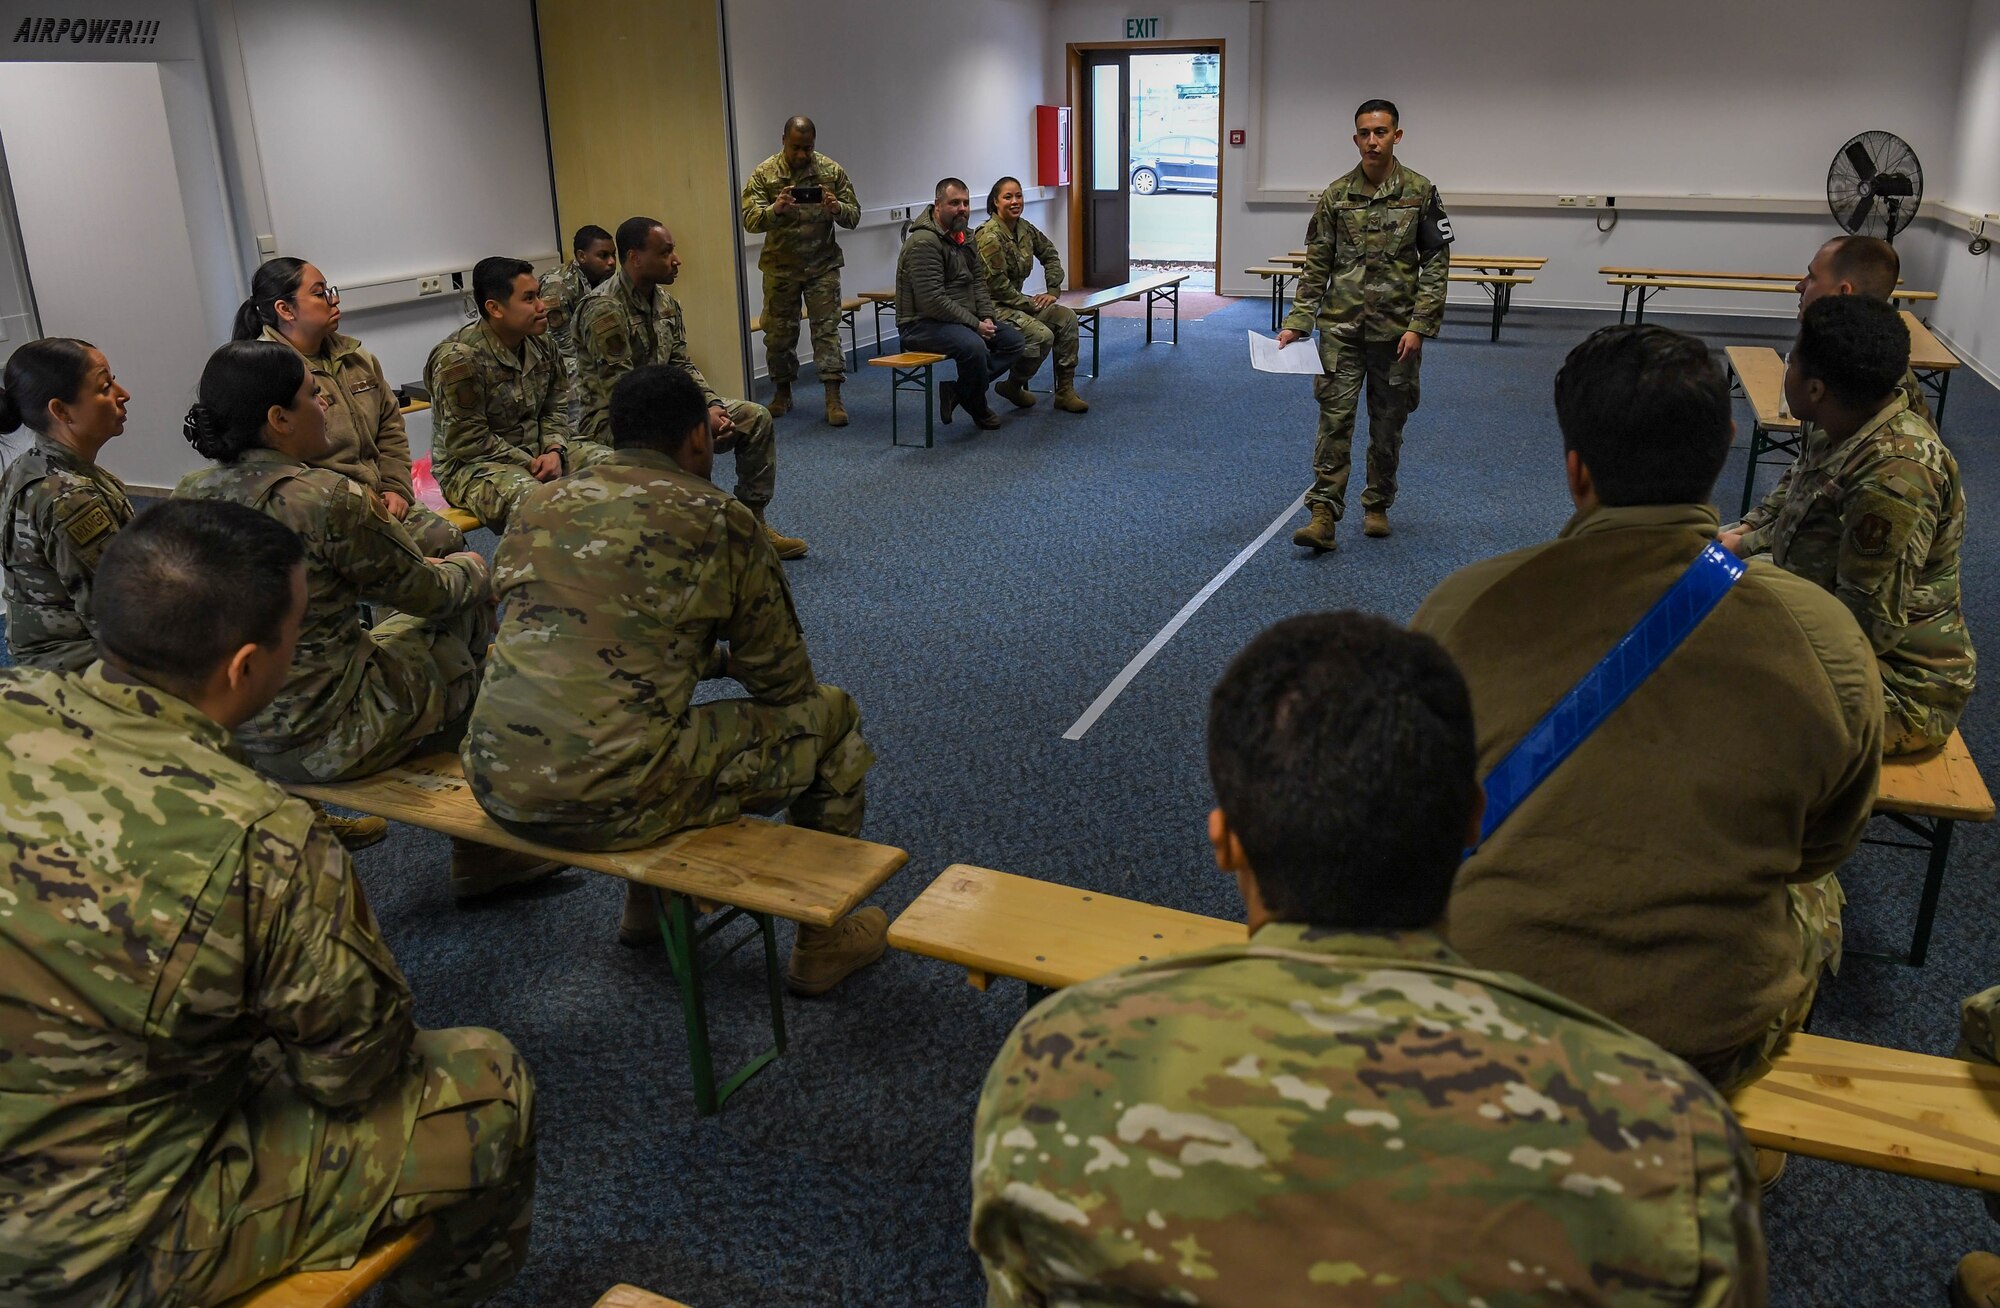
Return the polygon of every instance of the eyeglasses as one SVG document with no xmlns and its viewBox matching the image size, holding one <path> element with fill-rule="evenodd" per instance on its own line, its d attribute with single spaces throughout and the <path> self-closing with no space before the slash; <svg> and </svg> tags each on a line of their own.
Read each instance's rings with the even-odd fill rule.
<svg viewBox="0 0 2000 1308">
<path fill-rule="evenodd" d="M 336 286 L 328 284 L 322 287 L 313 289 L 305 293 L 320 299 L 330 306 L 338 304 L 340 299 L 340 289 Z"/>
</svg>

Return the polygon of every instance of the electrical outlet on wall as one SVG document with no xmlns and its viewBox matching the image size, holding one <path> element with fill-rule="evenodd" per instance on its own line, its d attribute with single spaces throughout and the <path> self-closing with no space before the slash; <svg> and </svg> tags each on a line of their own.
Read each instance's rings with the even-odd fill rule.
<svg viewBox="0 0 2000 1308">
<path fill-rule="evenodd" d="M 890 220 L 898 222 L 908 220 L 909 210 L 905 207 L 892 207 L 889 212 Z"/>
<path fill-rule="evenodd" d="M 1557 203 L 1559 207 L 1576 207 L 1578 204 L 1578 197 L 1574 195 L 1562 195 L 1557 198 Z"/>
<path fill-rule="evenodd" d="M 418 285 L 420 296 L 440 294 L 442 290 L 442 278 L 437 276 L 419 278 Z"/>
</svg>

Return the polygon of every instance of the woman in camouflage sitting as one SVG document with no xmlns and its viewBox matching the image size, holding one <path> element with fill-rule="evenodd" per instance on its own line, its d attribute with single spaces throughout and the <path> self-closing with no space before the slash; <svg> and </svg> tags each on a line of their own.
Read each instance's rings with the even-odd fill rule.
<svg viewBox="0 0 2000 1308">
<path fill-rule="evenodd" d="M 28 427 L 35 439 L 0 481 L 0 567 L 4 567 L 8 643 L 16 662 L 49 671 L 80 671 L 97 658 L 88 605 L 91 583 L 104 549 L 134 514 L 122 482 L 95 463 L 101 448 L 124 431 L 129 393 L 118 384 L 104 355 L 88 343 L 74 338 L 52 337 L 25 343 L 8 360 L 0 393 L 0 435 Z"/>
<path fill-rule="evenodd" d="M 1026 202 L 1020 180 L 1007 175 L 994 184 L 987 201 L 988 220 L 975 233 L 976 250 L 1000 319 L 1023 333 L 1028 347 L 1009 378 L 993 388 L 1020 408 L 1034 403 L 1024 384 L 1052 352 L 1055 358 L 1055 408 L 1074 413 L 1087 412 L 1088 404 L 1075 392 L 1074 381 L 1079 359 L 1079 326 L 1076 314 L 1056 300 L 1066 278 L 1059 253 L 1047 236 L 1022 216 Z M 1030 297 L 1022 288 L 1038 260 L 1045 271 L 1046 291 Z"/>
</svg>

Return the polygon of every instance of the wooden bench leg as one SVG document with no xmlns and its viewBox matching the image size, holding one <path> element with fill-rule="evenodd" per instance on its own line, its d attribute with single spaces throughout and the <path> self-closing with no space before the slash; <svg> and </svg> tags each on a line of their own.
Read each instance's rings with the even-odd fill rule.
<svg viewBox="0 0 2000 1308">
<path fill-rule="evenodd" d="M 1932 410 L 1933 427 L 1941 435 L 1946 396 L 1951 374 L 1950 370 L 1931 370 L 1915 374 L 1921 389 L 1929 391 L 1933 399 Z"/>
<path fill-rule="evenodd" d="M 1621 287 L 1621 301 L 1619 322 L 1622 326 L 1625 321 L 1630 298 L 1633 289 L 1630 285 Z"/>
<path fill-rule="evenodd" d="M 1761 425 L 1754 423 L 1739 512 L 1739 520 L 1747 515 L 1752 505 L 1755 479 L 1761 453 L 1766 449 L 1765 430 Z"/>
<path fill-rule="evenodd" d="M 654 892 L 665 949 L 680 993 L 688 1040 L 689 1060 L 697 1112 L 705 1116 L 715 1113 L 737 1089 L 785 1050 L 787 1040 L 783 1014 L 783 982 L 777 956 L 775 929 L 770 915 L 731 907 L 708 926 L 696 928 L 693 901 L 687 896 L 654 887 Z M 717 1087 L 703 994 L 703 974 L 755 936 L 763 938 L 774 1046 L 751 1060 Z M 700 946 L 741 916 L 754 920 L 757 930 L 738 939 L 704 964 Z"/>
<path fill-rule="evenodd" d="M 1098 332 L 1100 319 L 1099 314 L 1094 312 L 1079 314 L 1079 334 L 1089 336 L 1091 348 L 1091 370 L 1089 375 L 1092 380 L 1096 380 L 1100 374 L 1099 337 Z"/>
<path fill-rule="evenodd" d="M 885 305 L 882 300 L 871 301 L 874 312 L 875 340 L 873 351 L 873 357 L 879 357 L 884 353 L 882 344 L 883 332 L 883 317 L 885 310 Z"/>
<path fill-rule="evenodd" d="M 1877 813 L 1917 837 L 1916 842 L 1868 839 L 1863 843 L 1896 848 L 1927 850 L 1926 876 L 1919 903 L 1909 951 L 1902 955 L 1852 949 L 1844 950 L 1846 956 L 1920 967 L 1925 964 L 1937 906 L 1945 876 L 1956 822 L 1949 818 L 1933 819 L 1928 825 L 1921 819 L 1901 813 Z"/>
<path fill-rule="evenodd" d="M 842 311 L 841 320 L 848 330 L 850 338 L 848 369 L 853 372 L 858 366 L 858 310 Z"/>
<path fill-rule="evenodd" d="M 892 446 L 901 446 L 898 429 L 898 403 L 900 394 L 907 390 L 913 393 L 921 393 L 924 398 L 926 435 L 924 448 L 934 448 L 935 399 L 934 364 L 924 364 L 911 368 L 892 368 Z"/>
<path fill-rule="evenodd" d="M 1488 290 L 1492 300 L 1492 310 L 1490 340 L 1496 343 L 1499 337 L 1502 317 L 1504 313 L 1505 303 L 1502 288 L 1488 286 Z"/>
</svg>

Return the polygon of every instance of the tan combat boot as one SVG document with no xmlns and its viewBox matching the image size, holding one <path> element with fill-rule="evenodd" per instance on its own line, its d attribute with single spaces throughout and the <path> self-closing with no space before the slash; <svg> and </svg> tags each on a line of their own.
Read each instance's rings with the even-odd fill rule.
<svg viewBox="0 0 2000 1308">
<path fill-rule="evenodd" d="M 379 843 L 386 838 L 388 826 L 386 820 L 376 816 L 347 817 L 330 814 L 316 801 L 308 801 L 318 817 L 336 836 L 340 844 L 350 852 L 361 850 Z"/>
<path fill-rule="evenodd" d="M 1062 411 L 1081 414 L 1088 411 L 1089 405 L 1075 392 L 1074 383 L 1076 370 L 1074 366 L 1066 368 L 1058 367 L 1055 374 L 1056 389 L 1053 400 L 1054 407 Z"/>
<path fill-rule="evenodd" d="M 753 509 L 755 516 L 762 525 L 778 557 L 782 560 L 791 560 L 804 557 L 809 547 L 803 539 L 782 535 L 770 526 L 765 520 L 765 508 L 760 505 Z"/>
<path fill-rule="evenodd" d="M 1008 400 L 1017 408 L 1032 408 L 1036 402 L 1032 393 L 1027 390 L 1025 380 L 1011 378 L 995 384 L 993 388 L 995 393 Z"/>
<path fill-rule="evenodd" d="M 841 399 L 841 382 L 830 382 L 825 384 L 825 400 L 826 420 L 832 427 L 846 427 L 849 423 L 849 418 Z"/>
<path fill-rule="evenodd" d="M 1321 552 L 1332 551 L 1337 548 L 1336 539 L 1337 521 L 1330 506 L 1315 503 L 1311 508 L 1311 518 L 1308 525 L 1294 533 L 1293 540 L 1294 545 L 1308 547 Z"/>
<path fill-rule="evenodd" d="M 1363 528 L 1364 535 L 1371 538 L 1386 538 L 1392 533 L 1386 511 L 1382 509 L 1364 509 Z"/>
<path fill-rule="evenodd" d="M 828 927 L 800 925 L 787 970 L 787 986 L 794 994 L 809 997 L 824 993 L 852 973 L 880 959 L 886 947 L 887 914 L 878 907 L 864 907 Z"/>
<path fill-rule="evenodd" d="M 1758 1147 L 1754 1151 L 1758 1180 L 1761 1192 L 1767 1195 L 1776 1187 L 1786 1168 L 1788 1156 L 1785 1152 Z"/>
<path fill-rule="evenodd" d="M 1988 1252 L 1976 1251 L 1964 1256 L 1959 1263 L 1950 1290 L 1950 1301 L 1954 1308 L 2000 1308 L 2000 1257 Z"/>
<path fill-rule="evenodd" d="M 563 870 L 565 864 L 540 859 L 533 855 L 481 845 L 454 837 L 451 843 L 450 887 L 454 899 L 461 902 L 489 894 L 504 888 L 544 878 Z"/>
<path fill-rule="evenodd" d="M 782 417 L 791 410 L 793 402 L 790 383 L 781 383 L 776 385 L 773 397 L 767 408 L 773 418 Z"/>
<path fill-rule="evenodd" d="M 657 909 L 653 889 L 648 886 L 628 882 L 624 906 L 617 934 L 619 944 L 631 947 L 640 947 L 660 938 Z"/>
</svg>

